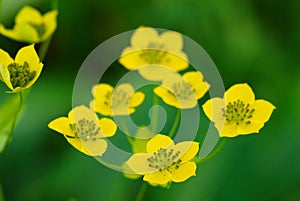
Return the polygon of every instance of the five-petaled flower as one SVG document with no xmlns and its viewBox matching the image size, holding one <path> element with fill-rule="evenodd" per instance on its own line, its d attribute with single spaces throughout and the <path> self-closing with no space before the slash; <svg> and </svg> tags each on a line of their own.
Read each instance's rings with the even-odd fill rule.
<svg viewBox="0 0 300 201">
<path fill-rule="evenodd" d="M 64 135 L 67 141 L 75 148 L 85 154 L 92 156 L 100 156 L 106 151 L 107 147 L 107 142 L 102 138 L 110 137 L 114 135 L 117 129 L 116 124 L 111 119 L 105 118 L 98 119 L 96 113 L 90 109 L 84 106 L 77 106 L 70 111 L 67 117 L 61 117 L 54 120 L 49 123 L 48 127 Z"/>
<path fill-rule="evenodd" d="M 18 92 L 28 88 L 32 86 L 38 78 L 42 70 L 43 65 L 40 60 L 34 48 L 34 45 L 30 45 L 20 49 L 16 55 L 15 60 L 10 57 L 8 53 L 1 49 L 0 50 L 0 79 L 14 92 Z"/>
<path fill-rule="evenodd" d="M 161 81 L 165 73 L 171 69 L 175 71 L 180 71 L 186 69 L 189 65 L 187 55 L 182 51 L 183 45 L 183 40 L 182 35 L 176 32 L 171 31 L 167 31 L 159 35 L 155 29 L 146 27 L 139 27 L 134 33 L 131 38 L 131 46 L 124 49 L 120 58 L 119 61 L 124 67 L 130 70 L 138 69 L 138 71 L 145 79 L 155 81 Z"/>
<path fill-rule="evenodd" d="M 120 116 L 127 115 L 131 114 L 135 112 L 135 107 L 139 106 L 143 102 L 145 97 L 144 93 L 140 92 L 135 92 L 133 86 L 128 83 L 123 83 L 119 85 L 114 88 L 111 85 L 103 83 L 99 83 L 101 84 L 95 85 L 92 89 L 92 93 L 95 99 L 90 102 L 90 108 L 99 113 L 103 115 L 110 116 Z"/>
<path fill-rule="evenodd" d="M 24 6 L 19 12 L 16 16 L 15 20 L 15 24 L 13 29 L 7 29 L 0 23 L 0 33 L 5 36 L 11 39 L 32 44 L 33 43 L 38 43 L 43 41 L 53 34 L 57 26 L 56 17 L 58 13 L 57 10 L 50 11 L 43 16 L 41 14 L 38 10 L 29 6 Z"/>
<path fill-rule="evenodd" d="M 147 153 L 138 153 L 131 156 L 126 163 L 132 171 L 132 173 L 140 175 L 144 175 L 143 180 L 148 182 L 153 185 L 160 185 L 164 186 L 171 182 L 181 182 L 185 181 L 191 177 L 196 175 L 196 163 L 191 161 L 195 156 L 199 149 L 199 142 L 187 141 L 181 142 L 174 145 L 173 141 L 169 136 L 158 134 L 150 140 L 147 144 Z"/>
<path fill-rule="evenodd" d="M 203 106 L 204 111 L 208 118 L 215 123 L 215 127 L 216 127 L 221 137 L 234 137 L 238 135 L 242 135 L 254 133 L 258 133 L 260 129 L 264 126 L 264 123 L 268 121 L 272 113 L 275 108 L 270 102 L 263 100 L 256 100 L 253 92 L 249 85 L 245 84 L 237 84 L 229 88 L 225 93 L 224 98 L 213 98 L 207 101 Z"/>
<path fill-rule="evenodd" d="M 203 77 L 201 73 L 197 71 L 192 72 L 187 72 L 182 76 L 177 73 L 171 73 L 164 77 L 162 81 L 162 85 L 155 88 L 154 93 L 163 99 L 164 102 L 177 108 L 186 109 L 195 107 L 197 104 L 197 100 L 204 96 L 204 95 L 208 90 L 210 86 L 207 82 L 203 81 Z"/>
</svg>

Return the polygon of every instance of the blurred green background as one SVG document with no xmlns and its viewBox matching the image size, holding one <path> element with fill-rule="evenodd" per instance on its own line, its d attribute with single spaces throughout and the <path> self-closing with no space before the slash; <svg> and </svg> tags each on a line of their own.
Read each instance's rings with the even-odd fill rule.
<svg viewBox="0 0 300 201">
<path fill-rule="evenodd" d="M 184 200 L 201 201 L 300 201 L 300 195 L 300 125 L 299 121 L 300 105 L 300 61 L 299 57 L 300 47 L 300 1 L 248 0 L 243 1 L 235 0 L 213 1 L 189 0 L 160 0 L 140 1 L 96 0 L 84 1 L 64 0 L 59 2 L 58 30 L 55 34 L 48 53 L 42 75 L 32 89 L 27 104 L 27 108 L 14 133 L 12 142 L 0 157 L 0 180 L 6 201 L 67 201 L 73 198 L 79 201 L 105 201 L 113 200 L 128 201 L 133 199 L 142 182 L 124 178 L 122 174 L 104 167 L 91 157 L 85 156 L 70 146 L 63 137 L 47 128 L 47 123 L 57 117 L 66 115 L 72 106 L 72 89 L 77 71 L 88 54 L 103 41 L 122 32 L 134 29 L 141 25 L 156 27 L 178 31 L 199 43 L 210 55 L 219 69 L 227 89 L 235 83 L 248 82 L 253 88 L 257 98 L 264 98 L 271 101 L 277 108 L 269 121 L 258 135 L 241 136 L 230 140 L 220 154 L 212 160 L 198 166 L 197 175 L 183 183 L 172 185 L 171 189 L 151 188 L 146 192 L 145 200 L 180 201 Z M 45 12 L 49 10 L 50 1 L 3 0 L 1 22 L 11 28 L 16 13 L 24 4 L 30 4 Z M 0 47 L 13 55 L 24 45 L 0 36 Z M 112 80 L 127 71 L 118 70 L 110 73 Z"/>
</svg>

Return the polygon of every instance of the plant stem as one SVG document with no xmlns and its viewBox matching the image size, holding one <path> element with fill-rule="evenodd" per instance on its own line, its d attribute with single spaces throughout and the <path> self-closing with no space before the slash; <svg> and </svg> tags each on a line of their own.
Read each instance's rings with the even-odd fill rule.
<svg viewBox="0 0 300 201">
<path fill-rule="evenodd" d="M 180 122 L 181 113 L 180 109 L 177 109 L 177 111 L 174 122 L 170 131 L 169 136 L 171 138 L 173 137 L 178 126 L 179 120 Z"/>
<path fill-rule="evenodd" d="M 125 132 L 126 137 L 130 144 L 132 144 L 133 141 L 131 137 L 130 138 L 130 133 L 127 127 L 125 120 L 123 116 L 120 117 L 120 122 L 123 129 L 124 129 L 124 134 Z"/>
<path fill-rule="evenodd" d="M 144 182 L 142 183 L 144 184 L 142 184 L 138 193 L 134 200 L 135 201 L 142 201 L 144 197 L 145 193 L 148 188 L 148 184 Z"/>
<path fill-rule="evenodd" d="M 222 142 L 221 140 L 221 143 L 219 143 L 218 147 L 214 149 L 214 151 L 210 154 L 204 158 L 202 159 L 200 159 L 200 163 L 206 162 L 207 161 L 215 157 L 223 148 L 227 141 L 227 138 L 221 138 Z"/>
<path fill-rule="evenodd" d="M 0 185 L 0 201 L 4 201 L 5 199 L 4 198 L 4 194 L 3 193 L 1 183 Z"/>
</svg>

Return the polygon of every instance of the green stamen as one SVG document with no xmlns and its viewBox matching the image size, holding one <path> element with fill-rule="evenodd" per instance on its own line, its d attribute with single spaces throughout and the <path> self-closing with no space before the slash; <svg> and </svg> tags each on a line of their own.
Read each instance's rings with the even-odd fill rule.
<svg viewBox="0 0 300 201">
<path fill-rule="evenodd" d="M 23 65 L 21 65 L 17 63 L 13 63 L 7 66 L 10 74 L 10 80 L 13 87 L 13 88 L 20 87 L 24 87 L 32 80 L 33 80 L 36 74 L 36 71 L 31 71 L 30 73 L 30 69 L 28 63 L 25 61 Z"/>
<path fill-rule="evenodd" d="M 71 130 L 74 132 L 75 132 L 76 137 L 77 137 L 84 141 L 88 141 L 90 140 L 95 141 L 96 139 L 97 138 L 95 136 L 99 133 L 100 129 L 96 124 L 95 122 L 91 120 L 87 120 L 84 118 L 73 124 L 71 124 L 69 125 Z"/>
<path fill-rule="evenodd" d="M 177 165 L 182 162 L 181 161 L 180 158 L 178 161 L 177 159 L 180 153 L 180 151 L 174 152 L 174 149 L 170 149 L 170 150 L 162 148 L 155 152 L 154 151 L 154 156 L 149 157 L 147 160 L 149 163 L 149 167 L 154 168 L 160 171 L 167 169 L 168 171 L 170 170 L 169 168 L 173 166 L 175 166 L 175 168 L 176 168 L 180 167 Z"/>
<path fill-rule="evenodd" d="M 226 106 L 226 111 L 223 107 L 222 109 L 223 115 L 228 123 L 234 123 L 237 125 L 244 122 L 248 125 L 252 123 L 251 122 L 250 120 L 253 116 L 253 111 L 254 113 L 255 109 L 250 109 L 250 104 L 244 104 L 244 102 L 239 100 L 233 102 L 229 102 Z"/>
</svg>

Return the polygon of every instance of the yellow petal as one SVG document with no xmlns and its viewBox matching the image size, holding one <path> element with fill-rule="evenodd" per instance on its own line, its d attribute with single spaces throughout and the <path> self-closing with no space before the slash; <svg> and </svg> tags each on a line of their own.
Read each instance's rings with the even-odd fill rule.
<svg viewBox="0 0 300 201">
<path fill-rule="evenodd" d="M 238 127 L 237 133 L 239 134 L 237 135 L 243 135 L 255 133 L 258 133 L 260 129 L 264 126 L 264 122 L 260 121 L 251 121 L 251 123 L 249 124 L 245 124 L 245 122 L 241 123 Z"/>
<path fill-rule="evenodd" d="M 69 118 L 71 118 L 74 122 L 78 122 L 80 120 L 84 119 L 95 122 L 97 123 L 96 125 L 98 125 L 98 122 L 99 121 L 97 115 L 90 109 L 83 105 L 81 105 L 72 109 L 69 113 Z"/>
<path fill-rule="evenodd" d="M 225 117 L 224 119 L 223 115 L 222 109 L 225 109 L 226 108 L 224 100 L 220 98 L 213 98 L 209 100 L 205 102 L 205 103 L 202 107 L 205 114 L 211 121 L 215 122 L 219 122 L 223 123 L 225 121 Z"/>
<path fill-rule="evenodd" d="M 199 143 L 197 142 L 187 141 L 183 141 L 185 142 L 181 142 L 175 145 L 175 147 L 174 149 L 176 154 L 176 151 L 180 151 L 180 153 L 179 158 L 181 159 L 181 163 L 184 163 L 194 158 L 197 153 L 199 150 Z"/>
<path fill-rule="evenodd" d="M 276 107 L 269 102 L 264 100 L 256 100 L 252 106 L 255 110 L 252 115 L 254 116 L 250 119 L 254 121 L 266 122 L 268 121 L 272 113 L 275 108 Z"/>
<path fill-rule="evenodd" d="M 32 7 L 28 6 L 24 6 L 18 13 L 16 16 L 15 21 L 16 24 L 26 23 L 31 22 L 29 23 L 34 23 L 38 24 L 42 23 L 42 16 L 40 12 L 36 9 Z"/>
<path fill-rule="evenodd" d="M 144 79 L 152 81 L 162 81 L 169 73 L 174 72 L 171 68 L 164 66 L 160 64 L 145 64 L 145 66 L 143 66 L 137 69 L 139 73 Z"/>
<path fill-rule="evenodd" d="M 140 105 L 144 101 L 145 95 L 145 94 L 141 92 L 137 92 L 135 93 L 134 93 L 130 100 L 129 106 L 132 107 L 136 107 Z"/>
<path fill-rule="evenodd" d="M 238 126 L 234 123 L 229 123 L 225 121 L 225 123 L 217 122 L 215 123 L 215 127 L 216 127 L 219 133 L 220 137 L 234 137 L 238 135 L 239 134 L 238 131 Z"/>
<path fill-rule="evenodd" d="M 100 127 L 103 133 L 106 137 L 110 137 L 114 135 L 115 135 L 117 128 L 117 126 L 113 120 L 107 118 L 103 118 L 99 120 Z"/>
<path fill-rule="evenodd" d="M 167 67 L 173 70 L 178 72 L 179 71 L 186 69 L 189 65 L 188 59 L 186 54 L 182 52 L 176 52 L 168 51 L 163 58 L 159 64 L 163 66 Z"/>
<path fill-rule="evenodd" d="M 27 83 L 28 84 L 24 87 L 22 88 L 28 88 L 32 86 L 36 81 L 40 75 L 41 71 L 42 71 L 43 65 L 40 61 L 38 56 L 34 48 L 34 45 L 30 45 L 20 49 L 17 54 L 15 60 L 17 64 L 23 65 L 25 61 L 28 63 L 31 72 L 34 71 L 35 71 L 35 75 L 33 79 Z"/>
<path fill-rule="evenodd" d="M 154 93 L 158 96 L 163 99 L 163 101 L 169 105 L 176 107 L 176 108 L 180 108 L 180 105 L 178 101 L 174 95 L 167 89 L 165 87 L 159 86 L 154 89 Z"/>
<path fill-rule="evenodd" d="M 197 99 L 199 99 L 205 95 L 205 94 L 208 90 L 210 86 L 208 83 L 203 81 L 203 75 L 199 72 L 188 72 L 184 74 L 183 77 L 188 82 L 190 83 L 196 94 Z"/>
<path fill-rule="evenodd" d="M 3 83 L 4 81 L 6 85 L 12 90 L 14 90 L 14 89 L 11 83 L 10 78 L 10 74 L 7 67 L 4 67 L 4 66 L 0 64 L 0 72 Z"/>
<path fill-rule="evenodd" d="M 182 164 L 181 164 L 177 167 L 179 168 L 174 168 L 173 172 L 172 173 L 172 181 L 177 182 L 182 182 L 188 179 L 192 176 L 196 176 L 196 169 L 197 167 L 195 163 L 193 162 L 187 162 Z"/>
<path fill-rule="evenodd" d="M 162 33 L 159 38 L 159 43 L 162 44 L 163 44 L 164 49 L 169 50 L 173 52 L 177 52 L 182 50 L 183 46 L 183 40 L 182 35 L 176 32 L 171 31 L 167 31 L 163 33 Z"/>
<path fill-rule="evenodd" d="M 120 58 L 119 57 L 119 62 L 126 68 L 129 70 L 133 70 L 144 66 L 150 64 L 146 61 L 145 61 L 141 55 L 143 52 L 142 50 L 135 48 L 129 47 L 124 49 Z"/>
<path fill-rule="evenodd" d="M 148 158 L 150 158 L 152 155 L 153 154 L 139 153 L 131 156 L 126 163 L 128 166 L 133 172 L 134 173 L 138 174 L 142 174 L 143 175 L 148 173 L 152 173 L 158 170 L 155 169 L 150 167 L 149 165 Z"/>
<path fill-rule="evenodd" d="M 90 107 L 97 112 L 98 112 L 103 115 L 112 115 L 111 106 L 111 95 L 113 91 L 113 87 L 108 84 L 106 84 L 100 83 L 102 84 L 95 85 L 92 89 L 92 93 L 95 99 L 95 100 L 90 103 Z"/>
<path fill-rule="evenodd" d="M 0 50 L 0 64 L 1 64 L 5 67 L 7 68 L 9 64 L 14 63 L 14 60 L 10 57 L 8 53 L 1 49 Z"/>
<path fill-rule="evenodd" d="M 17 41 L 22 41 L 22 39 L 19 35 L 15 28 L 13 29 L 15 30 L 7 29 L 1 24 L 0 25 L 0 34 L 2 34 L 4 36 Z"/>
<path fill-rule="evenodd" d="M 82 143 L 82 141 L 78 138 L 73 138 L 65 137 L 70 144 L 75 148 L 85 154 L 91 156 L 100 156 L 106 151 L 107 147 L 107 143 L 105 140 L 99 139 L 95 141 Z"/>
<path fill-rule="evenodd" d="M 48 125 L 49 128 L 58 132 L 65 135 L 75 137 L 75 132 L 71 130 L 70 126 L 70 122 L 68 118 L 66 117 L 62 117 L 58 118 L 50 122 Z"/>
<path fill-rule="evenodd" d="M 52 10 L 54 11 L 47 12 L 43 17 L 44 24 L 46 28 L 45 32 L 41 38 L 42 41 L 46 39 L 53 34 L 53 33 L 57 27 L 57 23 L 56 19 L 58 12 L 57 10 Z"/>
<path fill-rule="evenodd" d="M 158 171 L 151 174 L 146 174 L 143 178 L 143 180 L 149 182 L 151 184 L 158 184 L 162 185 L 167 184 L 170 180 L 171 182 L 172 176 L 167 170 L 162 170 L 164 171 Z"/>
<path fill-rule="evenodd" d="M 9 36 L 7 34 L 7 37 L 9 37 L 12 39 L 22 42 L 32 43 L 36 43 L 40 40 L 37 32 L 36 29 L 35 29 L 29 24 L 23 23 L 19 23 L 21 24 L 16 24 L 13 29 L 14 34 L 13 34 Z M 14 37 L 15 35 L 15 39 Z"/>
<path fill-rule="evenodd" d="M 169 146 L 174 146 L 174 144 L 173 140 L 169 137 L 165 135 L 159 134 L 158 134 L 150 140 L 147 144 L 147 152 L 150 153 L 154 152 L 160 149 L 161 148 L 165 148 Z"/>
<path fill-rule="evenodd" d="M 108 146 L 106 141 L 102 139 L 98 139 L 94 141 L 82 141 L 82 143 L 84 147 L 87 152 L 85 153 L 91 156 L 102 156 L 105 151 L 106 151 L 107 147 Z"/>
<path fill-rule="evenodd" d="M 254 103 L 255 99 L 254 93 L 248 84 L 244 83 L 245 84 L 236 84 L 229 88 L 225 93 L 225 100 L 227 105 L 230 101 L 231 103 L 238 100 L 245 102 L 243 103 L 245 104 L 249 103 L 250 105 Z"/>
<path fill-rule="evenodd" d="M 146 48 L 148 47 L 150 43 L 152 43 L 156 41 L 158 41 L 158 34 L 156 30 L 152 28 L 144 27 L 140 27 L 142 28 L 138 28 L 134 33 L 131 38 L 131 44 L 133 47 L 142 48 Z"/>
</svg>

